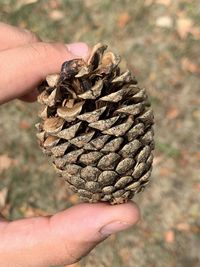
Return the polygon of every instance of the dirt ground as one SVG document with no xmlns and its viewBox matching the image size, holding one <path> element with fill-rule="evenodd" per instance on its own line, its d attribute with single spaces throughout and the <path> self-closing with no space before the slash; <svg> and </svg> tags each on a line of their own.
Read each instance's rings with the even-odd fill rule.
<svg viewBox="0 0 200 267">
<path fill-rule="evenodd" d="M 118 0 L 114 1 L 104 0 L 67 1 L 61 0 L 40 1 L 36 0 L 0 0 L 0 20 L 9 23 L 30 29 L 47 41 L 63 41 L 67 42 L 84 41 L 92 45 L 100 41 L 107 44 L 124 58 L 121 63 L 122 68 L 128 67 L 136 76 L 140 85 L 146 87 L 149 94 L 155 114 L 155 131 L 156 145 L 154 167 L 150 186 L 135 198 L 141 210 L 142 219 L 137 226 L 116 236 L 112 236 L 93 251 L 74 267 L 196 267 L 200 266 L 200 139 L 200 29 L 200 2 L 196 0 L 192 1 L 154 0 Z M 77 197 L 63 187 L 63 181 L 58 179 L 48 161 L 38 147 L 35 135 L 36 131 L 34 125 L 37 121 L 38 104 L 25 104 L 17 100 L 0 107 L 0 210 L 6 216 L 12 219 L 44 214 L 50 214 L 67 207 L 78 202 Z"/>
</svg>

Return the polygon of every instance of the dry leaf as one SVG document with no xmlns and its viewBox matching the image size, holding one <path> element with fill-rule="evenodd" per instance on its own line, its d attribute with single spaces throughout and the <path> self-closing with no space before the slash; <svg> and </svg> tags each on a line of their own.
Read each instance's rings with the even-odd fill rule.
<svg viewBox="0 0 200 267">
<path fill-rule="evenodd" d="M 198 161 L 200 162 L 200 152 L 196 152 L 194 155 L 194 156 L 197 160 Z"/>
<path fill-rule="evenodd" d="M 191 225 L 187 223 L 180 223 L 176 225 L 176 229 L 180 231 L 189 232 L 195 233 L 199 234 L 200 230 L 200 227 L 197 225 Z"/>
<path fill-rule="evenodd" d="M 153 166 L 158 166 L 163 160 L 163 156 L 159 155 L 158 156 L 154 156 Z"/>
<path fill-rule="evenodd" d="M 179 35 L 182 39 L 185 39 L 190 32 L 191 32 L 193 25 L 193 23 L 191 19 L 187 18 L 179 18 L 177 21 L 176 25 L 177 31 Z"/>
<path fill-rule="evenodd" d="M 184 149 L 182 150 L 181 151 L 179 161 L 180 165 L 184 167 L 188 165 L 190 160 L 190 155 L 188 154 L 188 150 Z M 179 128 L 179 129 L 183 127 L 182 124 Z"/>
<path fill-rule="evenodd" d="M 23 8 L 21 7 L 31 4 L 33 4 L 39 1 L 37 0 L 18 0 L 16 4 L 17 4 L 17 9 Z"/>
<path fill-rule="evenodd" d="M 200 109 L 198 110 L 196 110 L 192 112 L 192 116 L 198 120 L 200 120 Z"/>
<path fill-rule="evenodd" d="M 6 154 L 2 154 L 1 156 L 0 154 L 0 173 L 7 169 L 13 164 L 16 162 L 15 160 L 11 158 L 7 155 Z"/>
<path fill-rule="evenodd" d="M 159 4 L 166 5 L 164 6 L 169 6 L 172 2 L 172 0 L 156 0 L 156 3 Z"/>
<path fill-rule="evenodd" d="M 196 183 L 193 185 L 193 187 L 197 192 L 200 192 L 200 182 Z"/>
<path fill-rule="evenodd" d="M 45 216 L 50 215 L 47 212 L 41 209 L 32 207 L 25 204 L 20 207 L 20 211 L 22 212 L 25 217 L 43 216 Z"/>
<path fill-rule="evenodd" d="M 149 6 L 153 4 L 154 2 L 154 0 L 145 0 L 144 4 L 145 6 Z"/>
<path fill-rule="evenodd" d="M 85 0 L 84 3 L 84 5 L 88 8 L 92 8 L 95 4 L 96 3 L 92 0 Z"/>
<path fill-rule="evenodd" d="M 191 28 L 190 32 L 193 36 L 194 38 L 199 39 L 200 37 L 200 28 L 196 27 L 192 27 L 194 28 Z"/>
<path fill-rule="evenodd" d="M 38 2 L 38 0 L 18 0 L 18 3 L 22 4 L 20 5 L 22 6 L 34 3 Z"/>
<path fill-rule="evenodd" d="M 191 232 L 199 234 L 200 232 L 200 227 L 197 225 L 192 225 L 191 228 Z"/>
<path fill-rule="evenodd" d="M 58 21 L 64 18 L 64 13 L 62 11 L 58 10 L 54 10 L 50 12 L 49 15 L 50 18 L 55 21 Z"/>
<path fill-rule="evenodd" d="M 115 242 L 116 240 L 116 236 L 117 235 L 113 234 L 111 235 L 110 235 L 108 240 L 110 241 L 108 242 Z"/>
<path fill-rule="evenodd" d="M 187 223 L 180 223 L 176 225 L 176 229 L 180 231 L 189 231 L 190 229 L 190 225 Z"/>
<path fill-rule="evenodd" d="M 63 266 L 66 267 L 80 267 L 82 266 L 78 263 L 74 263 L 74 264 Z"/>
<path fill-rule="evenodd" d="M 27 121 L 23 120 L 19 123 L 19 128 L 25 130 L 30 128 L 31 126 Z"/>
<path fill-rule="evenodd" d="M 49 2 L 49 6 L 53 9 L 59 8 L 61 5 L 61 4 L 60 0 L 50 0 Z"/>
<path fill-rule="evenodd" d="M 167 119 L 172 120 L 178 117 L 180 113 L 180 111 L 175 107 L 171 107 L 167 110 L 166 117 Z"/>
<path fill-rule="evenodd" d="M 122 29 L 123 28 L 130 22 L 131 18 L 131 16 L 126 12 L 122 13 L 118 16 L 118 22 L 117 20 L 118 27 Z"/>
<path fill-rule="evenodd" d="M 4 215 L 2 216 L 6 218 L 9 217 L 11 206 L 10 202 L 9 204 L 6 204 L 1 210 L 1 214 Z"/>
<path fill-rule="evenodd" d="M 158 17 L 156 20 L 156 25 L 163 28 L 171 28 L 173 25 L 173 21 L 171 17 L 167 16 L 160 16 L 162 17 Z"/>
<path fill-rule="evenodd" d="M 129 261 L 130 263 L 131 256 L 131 252 L 129 248 L 123 248 L 119 250 L 119 255 L 120 255 L 122 259 L 124 264 L 126 264 L 125 267 Z"/>
<path fill-rule="evenodd" d="M 5 207 L 8 194 L 8 189 L 9 188 L 5 187 L 4 188 L 0 190 L 0 210 L 1 210 Z"/>
<path fill-rule="evenodd" d="M 152 82 L 156 81 L 157 77 L 156 73 L 154 72 L 150 72 L 149 76 L 149 80 Z"/>
<path fill-rule="evenodd" d="M 193 73 L 200 74 L 200 65 L 198 65 L 190 60 L 189 58 L 183 58 L 181 61 L 181 65 L 183 70 L 186 71 Z"/>
<path fill-rule="evenodd" d="M 79 196 L 78 198 L 77 194 L 73 194 L 67 199 L 71 202 L 69 203 L 75 204 L 79 203 Z"/>
<path fill-rule="evenodd" d="M 172 171 L 171 169 L 165 167 L 161 167 L 163 168 L 160 168 L 159 174 L 161 175 L 159 176 L 167 176 L 171 175 Z"/>
<path fill-rule="evenodd" d="M 174 231 L 170 230 L 169 230 L 165 232 L 165 236 L 164 236 L 166 243 L 170 243 L 170 244 L 174 243 L 175 237 Z"/>
</svg>

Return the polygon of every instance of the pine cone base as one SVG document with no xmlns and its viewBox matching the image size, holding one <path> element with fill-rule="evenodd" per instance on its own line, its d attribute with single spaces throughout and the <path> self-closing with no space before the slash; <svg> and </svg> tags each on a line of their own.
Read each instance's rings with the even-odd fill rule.
<svg viewBox="0 0 200 267">
<path fill-rule="evenodd" d="M 153 136 L 153 113 L 145 89 L 141 89 L 129 71 L 122 73 L 119 67 L 120 58 L 111 52 L 104 52 L 108 46 L 96 44 L 87 63 L 80 59 L 68 61 L 63 63 L 60 74 L 49 75 L 39 87 L 38 101 L 43 107 L 39 114 L 41 122 L 36 125 L 39 144 L 45 154 L 51 158 L 57 172 L 63 177 L 70 188 L 79 195 L 82 201 L 91 202 L 105 201 L 115 204 L 123 203 L 133 198 L 134 194 L 143 190 L 149 181 L 152 167 L 154 143 Z"/>
</svg>

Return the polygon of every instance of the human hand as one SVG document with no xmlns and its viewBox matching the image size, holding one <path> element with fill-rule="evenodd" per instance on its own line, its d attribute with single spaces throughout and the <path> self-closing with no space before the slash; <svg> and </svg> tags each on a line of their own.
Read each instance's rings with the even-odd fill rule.
<svg viewBox="0 0 200 267">
<path fill-rule="evenodd" d="M 4 218 L 0 218 L 0 266 L 13 267 L 32 267 L 57 266 L 71 264 L 77 261 L 85 255 L 99 243 L 111 234 L 128 228 L 135 224 L 140 218 L 138 207 L 130 201 L 129 203 L 113 206 L 106 203 L 88 204 L 85 203 L 77 205 L 64 211 L 59 212 L 53 216 L 24 219 L 8 222 Z M 49 74 L 59 72 L 61 65 L 64 61 L 79 57 L 87 59 L 89 55 L 89 49 L 87 45 L 83 43 L 77 43 L 68 45 L 52 43 L 44 43 L 32 33 L 1 23 L 0 24 L 0 60 L 1 64 L 0 79 L 0 104 L 16 98 L 20 98 L 29 101 L 35 100 L 36 96 L 36 86 Z"/>
</svg>

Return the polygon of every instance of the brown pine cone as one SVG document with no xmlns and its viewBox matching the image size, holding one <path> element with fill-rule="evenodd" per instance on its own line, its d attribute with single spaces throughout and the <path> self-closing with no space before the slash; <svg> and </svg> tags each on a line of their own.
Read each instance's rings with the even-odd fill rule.
<svg viewBox="0 0 200 267">
<path fill-rule="evenodd" d="M 51 158 L 57 171 L 65 180 L 71 189 L 79 195 L 82 200 L 88 202 L 107 201 L 113 204 L 126 202 L 145 187 L 149 180 L 152 168 L 154 143 L 153 136 L 153 113 L 147 98 L 145 89 L 138 87 L 137 82 L 129 71 L 121 73 L 119 66 L 120 58 L 111 52 L 104 52 L 108 46 L 96 44 L 87 63 L 81 59 L 75 59 L 63 63 L 60 74 L 49 75 L 39 88 L 38 102 L 42 104 L 43 108 L 39 115 L 42 121 L 36 125 L 38 131 L 37 135 L 42 151 Z"/>
</svg>

